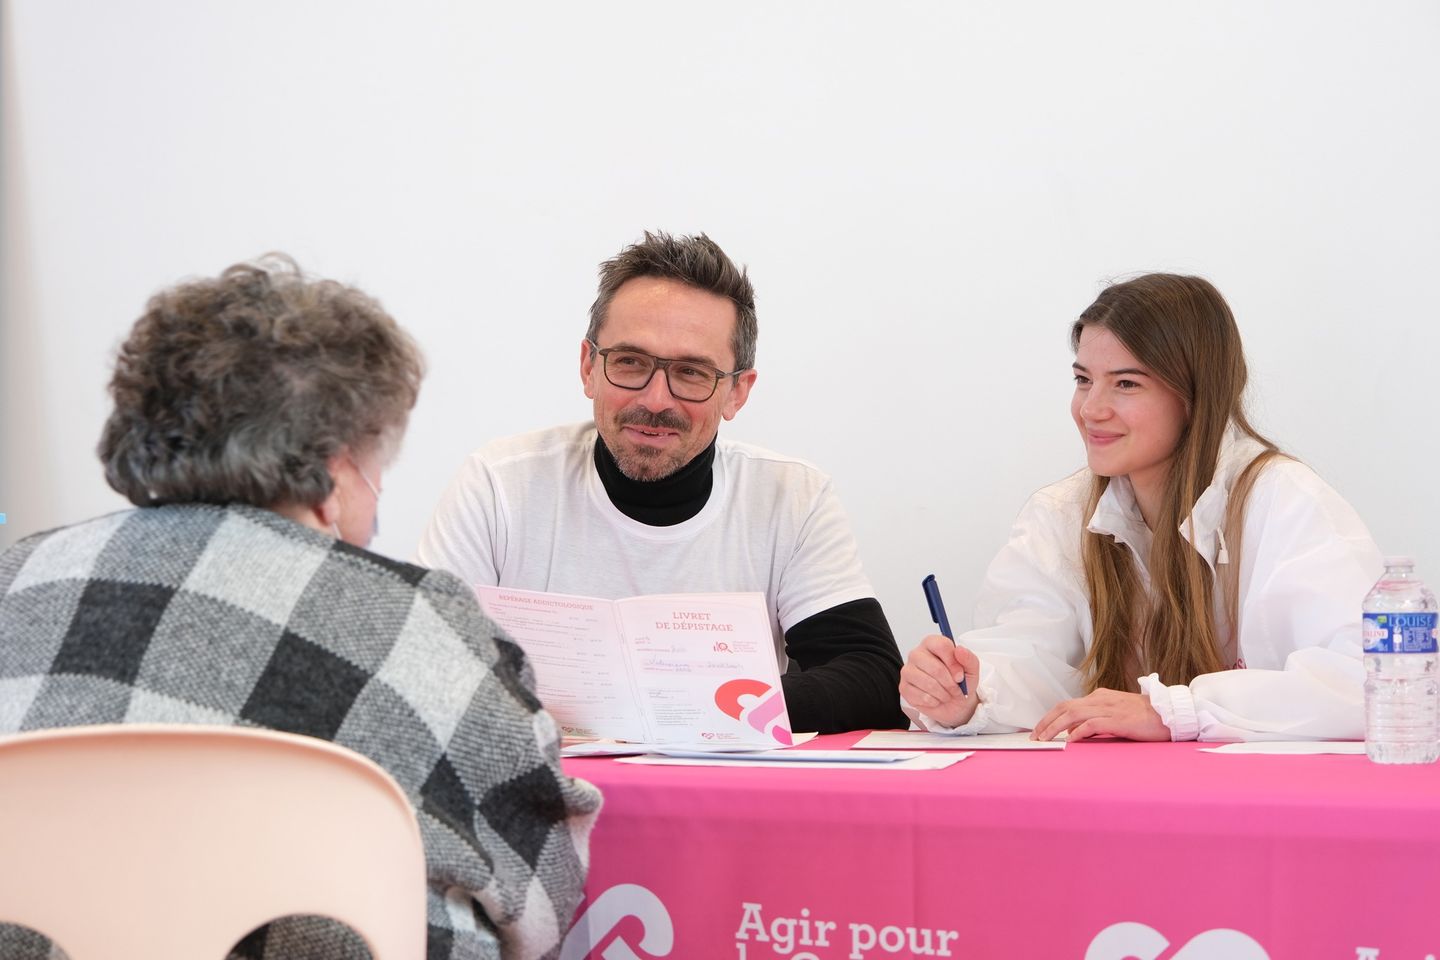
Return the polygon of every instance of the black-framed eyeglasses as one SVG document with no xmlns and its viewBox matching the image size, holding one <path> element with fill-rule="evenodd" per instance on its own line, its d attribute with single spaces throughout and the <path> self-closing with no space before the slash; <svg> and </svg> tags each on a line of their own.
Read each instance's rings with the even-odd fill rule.
<svg viewBox="0 0 1440 960">
<path fill-rule="evenodd" d="M 601 348 L 592 340 L 587 340 L 593 351 L 601 357 L 605 376 L 612 385 L 629 390 L 641 390 L 648 386 L 657 370 L 664 369 L 668 388 L 675 398 L 691 402 L 701 402 L 711 399 L 720 381 L 727 377 L 736 376 L 744 370 L 722 371 L 712 365 L 690 360 L 663 358 L 632 350 L 613 348 Z"/>
</svg>

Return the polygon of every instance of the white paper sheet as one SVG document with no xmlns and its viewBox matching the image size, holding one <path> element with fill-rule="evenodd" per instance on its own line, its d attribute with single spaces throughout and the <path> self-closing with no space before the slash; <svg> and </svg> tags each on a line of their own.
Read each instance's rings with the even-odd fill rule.
<svg viewBox="0 0 1440 960">
<path fill-rule="evenodd" d="M 967 736 L 954 736 L 914 730 L 878 730 L 870 733 L 851 747 L 853 749 L 920 750 L 958 750 L 963 751 L 986 750 L 1062 750 L 1066 744 L 1063 736 L 1052 741 L 1031 741 L 1029 732 Z"/>
<path fill-rule="evenodd" d="M 790 750 L 784 749 L 742 752 L 721 752 L 667 748 L 657 748 L 652 753 L 659 756 L 694 759 L 732 759 L 758 762 L 831 763 L 855 764 L 891 763 L 914 759 L 923 756 L 923 752 L 915 751 Z"/>
<path fill-rule="evenodd" d="M 562 745 L 560 752 L 562 758 L 604 757 L 637 755 L 650 752 L 652 745 L 628 743 L 612 740 L 589 740 Z"/>
<path fill-rule="evenodd" d="M 880 764 L 862 764 L 832 761 L 810 762 L 790 760 L 779 761 L 769 760 L 748 760 L 733 756 L 698 759 L 648 755 L 617 758 L 615 762 L 651 765 L 735 767 L 801 769 L 841 769 L 874 771 L 925 770 L 944 769 L 972 755 L 967 752 L 949 752 L 945 753 L 923 753 L 912 759 Z"/>
<path fill-rule="evenodd" d="M 664 746 L 657 744 L 634 743 L 609 739 L 571 741 L 563 744 L 560 753 L 562 757 L 601 757 L 642 755 L 658 751 L 671 752 L 672 748 L 676 750 L 687 749 L 682 745 Z M 756 752 L 753 747 L 710 747 L 706 745 L 696 745 L 693 751 L 708 756 L 735 753 L 744 754 Z M 814 732 L 793 734 L 795 746 L 806 743 L 818 735 Z M 764 752 L 783 753 L 783 748 Z"/>
<path fill-rule="evenodd" d="M 1363 741 L 1256 741 L 1254 742 L 1236 742 L 1210 747 L 1201 748 L 1202 752 L 1229 754 L 1300 755 L 1321 755 L 1325 754 L 1348 755 L 1365 755 L 1365 745 Z"/>
</svg>

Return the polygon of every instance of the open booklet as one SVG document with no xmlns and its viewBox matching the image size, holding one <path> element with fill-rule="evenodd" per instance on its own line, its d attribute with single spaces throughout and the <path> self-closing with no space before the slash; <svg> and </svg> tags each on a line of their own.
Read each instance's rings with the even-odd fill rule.
<svg viewBox="0 0 1440 960">
<path fill-rule="evenodd" d="M 535 670 L 540 698 L 567 737 L 612 739 L 644 744 L 721 748 L 789 746 L 792 742 L 765 597 L 761 593 L 652 595 L 611 600 L 480 585 L 475 590 L 484 609 L 525 651 Z"/>
</svg>

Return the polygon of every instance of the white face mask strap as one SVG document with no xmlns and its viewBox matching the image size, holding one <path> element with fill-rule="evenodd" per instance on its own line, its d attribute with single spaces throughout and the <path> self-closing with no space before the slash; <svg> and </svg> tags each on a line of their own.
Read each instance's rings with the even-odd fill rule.
<svg viewBox="0 0 1440 960">
<path fill-rule="evenodd" d="M 337 523 L 332 522 L 331 527 L 332 531 L 334 535 L 337 540 L 343 539 Z"/>
<path fill-rule="evenodd" d="M 373 495 L 378 505 L 380 497 L 380 491 L 363 470 L 351 455 L 347 452 L 345 456 L 352 466 L 360 476 Z"/>
</svg>

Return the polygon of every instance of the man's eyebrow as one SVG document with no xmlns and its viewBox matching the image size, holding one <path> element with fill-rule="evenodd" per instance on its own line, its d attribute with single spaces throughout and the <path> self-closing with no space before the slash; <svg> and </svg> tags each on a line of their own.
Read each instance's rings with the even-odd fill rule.
<svg viewBox="0 0 1440 960">
<path fill-rule="evenodd" d="M 640 347 L 626 342 L 622 342 L 612 345 L 606 349 L 637 353 L 668 360 L 677 360 L 685 362 L 703 364 L 723 371 L 719 364 L 707 356 L 695 354 L 686 355 L 679 357 L 659 357 Z"/>
</svg>

